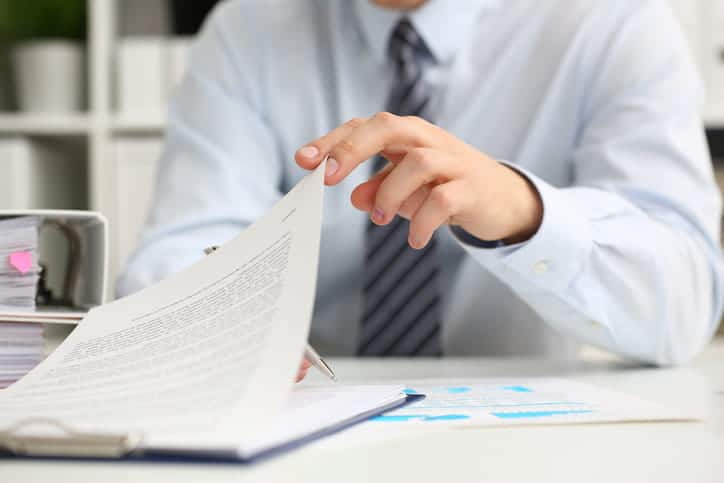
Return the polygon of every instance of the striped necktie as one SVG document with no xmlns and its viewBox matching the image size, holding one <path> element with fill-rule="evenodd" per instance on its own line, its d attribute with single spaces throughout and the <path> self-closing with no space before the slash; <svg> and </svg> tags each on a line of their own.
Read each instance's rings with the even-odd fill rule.
<svg viewBox="0 0 724 483">
<path fill-rule="evenodd" d="M 414 250 L 407 245 L 409 222 L 397 216 L 388 226 L 379 226 L 369 223 L 366 233 L 366 252 L 364 286 L 364 300 L 358 356 L 441 356 L 440 330 L 439 261 L 437 255 L 437 241 L 435 235 L 423 250 Z M 425 82 L 423 68 L 435 61 L 431 53 L 409 20 L 403 18 L 393 31 L 389 44 L 389 55 L 395 66 L 397 81 L 390 95 L 387 108 L 391 112 L 396 114 L 421 116 L 430 98 L 431 86 Z M 381 156 L 375 160 L 375 170 L 381 169 L 387 163 Z"/>
</svg>

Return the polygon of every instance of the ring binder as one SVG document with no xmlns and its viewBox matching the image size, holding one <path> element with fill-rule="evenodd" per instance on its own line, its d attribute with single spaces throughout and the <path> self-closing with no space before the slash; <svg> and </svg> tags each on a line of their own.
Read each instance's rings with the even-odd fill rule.
<svg viewBox="0 0 724 483">
<path fill-rule="evenodd" d="M 77 431 L 55 420 L 44 418 L 23 420 L 5 431 L 0 431 L 0 447 L 18 456 L 49 456 L 109 458 L 119 458 L 127 455 L 138 449 L 143 437 L 137 434 L 90 433 Z M 58 436 L 30 434 L 23 435 L 22 432 L 33 426 L 40 425 L 51 426 L 60 431 Z"/>
</svg>

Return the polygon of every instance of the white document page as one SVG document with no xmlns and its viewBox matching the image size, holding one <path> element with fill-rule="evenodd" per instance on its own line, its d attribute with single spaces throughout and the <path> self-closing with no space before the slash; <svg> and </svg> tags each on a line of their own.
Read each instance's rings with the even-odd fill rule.
<svg viewBox="0 0 724 483">
<path fill-rule="evenodd" d="M 308 334 L 315 290 L 321 228 L 324 164 L 320 166 L 271 209 L 268 215 L 208 257 L 183 272 L 134 295 L 92 310 L 63 344 L 50 357 L 16 385 L 0 394 L 0 431 L 24 421 L 50 417 L 76 430 L 98 433 L 140 434 L 143 448 L 192 448 L 206 451 L 235 449 L 266 429 L 288 398 Z M 45 434 L 41 425 L 32 427 L 31 432 Z"/>
<path fill-rule="evenodd" d="M 406 396 L 401 385 L 350 385 L 337 384 L 329 386 L 296 387 L 291 393 L 280 414 L 273 422 L 269 430 L 261 432 L 252 440 L 245 442 L 239 450 L 240 454 L 251 455 L 276 447 L 285 442 L 302 439 L 324 429 L 332 428 L 353 418 L 369 413 L 373 409 L 377 410 L 391 405 L 398 406 Z"/>
<path fill-rule="evenodd" d="M 359 428 L 375 430 L 387 429 L 450 427 L 557 424 L 604 423 L 696 419 L 676 409 L 657 405 L 629 395 L 578 382 L 562 379 L 534 378 L 530 379 L 486 379 L 439 383 L 424 381 L 407 385 L 404 391 L 410 394 L 420 393 L 426 395 L 425 399 L 374 418 Z"/>
</svg>

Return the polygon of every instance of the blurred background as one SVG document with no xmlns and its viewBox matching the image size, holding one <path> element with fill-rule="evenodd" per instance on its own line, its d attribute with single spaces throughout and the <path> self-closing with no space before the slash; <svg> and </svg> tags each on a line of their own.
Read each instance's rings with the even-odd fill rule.
<svg viewBox="0 0 724 483">
<path fill-rule="evenodd" d="M 102 212 L 110 221 L 110 258 L 109 295 L 113 293 L 113 281 L 135 244 L 146 213 L 151 194 L 155 167 L 162 145 L 166 104 L 184 73 L 186 56 L 194 37 L 216 0 L 0 0 L 0 203 L 0 209 L 47 208 L 93 209 Z"/>
<path fill-rule="evenodd" d="M 187 52 L 195 34 L 217 0 L 0 0 L 0 209 L 43 208 L 71 208 L 99 210 L 110 220 L 110 284 L 135 245 L 150 200 L 155 164 L 161 151 L 166 103 L 184 73 Z M 684 30 L 709 95 L 702 111 L 713 156 L 720 186 L 724 186 L 724 0 L 669 0 Z"/>
</svg>

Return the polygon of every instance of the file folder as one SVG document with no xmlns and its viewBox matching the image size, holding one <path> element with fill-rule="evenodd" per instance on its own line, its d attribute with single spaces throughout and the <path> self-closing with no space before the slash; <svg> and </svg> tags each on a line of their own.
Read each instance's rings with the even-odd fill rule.
<svg viewBox="0 0 724 483">
<path fill-rule="evenodd" d="M 251 461 L 289 449 L 362 421 L 414 399 L 404 392 L 404 385 L 297 385 L 293 384 L 308 337 L 313 308 L 321 229 L 324 169 L 323 163 L 285 196 L 264 217 L 219 248 L 212 257 L 204 257 L 186 269 L 125 298 L 91 309 L 72 333 L 44 362 L 7 390 L 0 392 L 0 445 L 8 454 L 20 456 L 131 459 L 168 458 L 183 460 Z"/>
<path fill-rule="evenodd" d="M 11 458 L 73 459 L 90 460 L 200 462 L 251 463 L 298 448 L 315 440 L 338 433 L 391 410 L 399 408 L 425 398 L 424 394 L 404 394 L 397 400 L 368 410 L 339 421 L 310 433 L 299 436 L 250 454 L 240 455 L 228 450 L 204 451 L 159 448 L 147 449 L 143 448 L 143 435 L 139 433 L 92 433 L 77 431 L 54 419 L 41 418 L 24 421 L 5 431 L 0 432 L 0 457 Z M 47 435 L 32 434 L 24 435 L 22 431 L 33 427 L 46 429 Z M 50 435 L 48 430 L 52 430 L 56 434 Z"/>
</svg>

